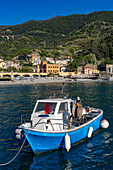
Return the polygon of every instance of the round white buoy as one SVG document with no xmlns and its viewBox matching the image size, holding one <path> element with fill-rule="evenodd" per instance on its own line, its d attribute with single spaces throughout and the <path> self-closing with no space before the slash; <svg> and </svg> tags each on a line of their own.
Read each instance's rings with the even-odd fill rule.
<svg viewBox="0 0 113 170">
<path fill-rule="evenodd" d="M 21 135 L 17 134 L 16 137 L 16 139 L 21 139 Z"/>
<path fill-rule="evenodd" d="M 70 137 L 66 132 L 65 139 L 65 147 L 67 151 L 68 153 L 71 147 L 70 138 Z"/>
<path fill-rule="evenodd" d="M 107 120 L 103 119 L 101 122 L 101 127 L 104 128 L 108 128 L 109 126 L 109 122 Z"/>
<path fill-rule="evenodd" d="M 16 134 L 16 139 L 24 139 L 26 137 L 24 135 Z"/>
<path fill-rule="evenodd" d="M 88 136 L 88 138 L 91 138 L 93 130 L 93 127 L 89 127 Z"/>
</svg>

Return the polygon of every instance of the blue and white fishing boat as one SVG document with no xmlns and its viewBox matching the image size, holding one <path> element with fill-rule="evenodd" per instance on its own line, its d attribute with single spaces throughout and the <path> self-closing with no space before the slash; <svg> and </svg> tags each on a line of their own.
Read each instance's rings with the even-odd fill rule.
<svg viewBox="0 0 113 170">
<path fill-rule="evenodd" d="M 17 139 L 25 137 L 30 145 L 34 153 L 44 152 L 50 150 L 52 150 L 62 148 L 66 148 L 68 152 L 74 144 L 86 138 L 90 138 L 95 131 L 101 127 L 108 128 L 109 124 L 106 120 L 102 120 L 103 116 L 103 112 L 101 109 L 88 107 L 83 108 L 81 101 L 78 98 L 79 102 L 79 104 L 77 107 L 77 101 L 75 100 L 69 99 L 65 97 L 63 98 L 54 98 L 54 97 L 49 99 L 37 100 L 37 101 L 32 114 L 31 113 L 31 118 L 30 122 L 21 123 L 21 124 L 16 131 L 16 135 Z"/>
</svg>

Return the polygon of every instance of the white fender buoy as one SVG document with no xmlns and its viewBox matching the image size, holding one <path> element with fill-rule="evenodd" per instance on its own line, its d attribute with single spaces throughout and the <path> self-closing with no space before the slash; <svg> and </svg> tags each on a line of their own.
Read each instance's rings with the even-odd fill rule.
<svg viewBox="0 0 113 170">
<path fill-rule="evenodd" d="M 16 139 L 21 139 L 21 135 L 17 134 L 16 137 Z"/>
<path fill-rule="evenodd" d="M 109 122 L 107 120 L 103 119 L 101 122 L 101 127 L 104 128 L 108 128 L 109 126 Z"/>
<path fill-rule="evenodd" d="M 70 138 L 70 137 L 66 132 L 65 139 L 65 147 L 67 151 L 68 153 L 71 147 Z"/>
<path fill-rule="evenodd" d="M 93 127 L 89 127 L 88 136 L 88 138 L 91 138 L 93 131 Z"/>
<path fill-rule="evenodd" d="M 16 139 L 24 139 L 26 137 L 23 135 L 17 134 L 16 137 Z"/>
<path fill-rule="evenodd" d="M 16 128 L 15 133 L 21 135 L 22 134 L 22 130 L 24 129 L 17 129 Z"/>
</svg>

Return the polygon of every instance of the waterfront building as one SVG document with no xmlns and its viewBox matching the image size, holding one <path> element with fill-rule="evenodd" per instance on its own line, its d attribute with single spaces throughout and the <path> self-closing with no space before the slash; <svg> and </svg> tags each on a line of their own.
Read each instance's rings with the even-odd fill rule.
<svg viewBox="0 0 113 170">
<path fill-rule="evenodd" d="M 36 53 L 32 54 L 32 56 L 30 58 L 30 60 L 33 64 L 34 65 L 42 64 L 41 63 L 40 55 L 37 53 Z"/>
<path fill-rule="evenodd" d="M 9 67 L 14 67 L 18 70 L 22 69 L 22 66 L 19 65 L 19 63 L 16 63 L 12 61 L 5 61 L 5 65 L 6 63 L 5 68 L 7 69 Z"/>
<path fill-rule="evenodd" d="M 78 66 L 77 69 L 77 73 L 78 75 L 83 74 L 87 75 L 92 74 L 98 74 L 99 72 L 99 70 L 98 70 L 96 65 L 90 64 L 86 64 L 85 67 L 81 66 Z"/>
<path fill-rule="evenodd" d="M 85 64 L 87 65 L 83 68 L 84 72 L 83 70 L 84 74 L 95 74 L 99 73 L 99 70 L 97 69 L 97 65 L 89 64 Z"/>
<path fill-rule="evenodd" d="M 12 61 L 5 61 L 5 62 L 2 60 L 0 60 L 0 68 L 5 69 L 7 69 L 9 67 L 14 67 L 18 70 L 22 69 L 22 66 L 19 65 L 19 63 L 16 63 Z"/>
<path fill-rule="evenodd" d="M 29 61 L 34 65 L 36 66 L 36 69 L 35 67 L 34 72 L 40 73 L 40 69 L 41 61 L 40 55 L 37 53 L 35 53 L 30 56 L 32 57 L 29 57 Z"/>
<path fill-rule="evenodd" d="M 98 68 L 101 72 L 105 72 L 109 74 L 113 74 L 113 64 L 108 64 L 104 65 L 99 65 Z"/>
<path fill-rule="evenodd" d="M 99 74 L 99 70 L 95 69 L 91 69 L 93 70 L 89 70 L 89 74 Z"/>
<path fill-rule="evenodd" d="M 43 61 L 42 65 L 41 66 L 41 71 L 48 74 L 53 73 L 51 74 L 56 74 L 60 73 L 60 64 L 48 64 L 47 61 Z"/>
</svg>

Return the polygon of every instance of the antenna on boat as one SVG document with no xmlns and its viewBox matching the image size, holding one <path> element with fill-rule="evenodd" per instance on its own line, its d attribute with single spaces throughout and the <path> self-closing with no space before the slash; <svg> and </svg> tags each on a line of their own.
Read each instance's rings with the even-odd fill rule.
<svg viewBox="0 0 113 170">
<path fill-rule="evenodd" d="M 55 92 L 52 97 L 51 95 L 49 98 L 50 99 L 54 99 L 56 96 Z"/>
<path fill-rule="evenodd" d="M 57 97 L 56 96 L 56 94 L 54 92 L 53 98 Z"/>
<path fill-rule="evenodd" d="M 66 98 L 68 99 L 69 95 L 67 92 Z"/>
</svg>

